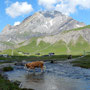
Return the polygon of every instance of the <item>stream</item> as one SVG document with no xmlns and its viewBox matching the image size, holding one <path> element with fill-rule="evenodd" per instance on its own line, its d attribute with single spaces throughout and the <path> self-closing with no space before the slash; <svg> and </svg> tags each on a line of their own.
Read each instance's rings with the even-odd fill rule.
<svg viewBox="0 0 90 90">
<path fill-rule="evenodd" d="M 21 82 L 21 86 L 19 87 L 24 88 L 31 88 L 37 90 L 90 90 L 90 69 L 86 69 L 78 67 L 75 67 L 68 63 L 58 63 L 52 64 L 48 62 L 46 62 L 45 65 L 46 65 L 46 69 L 44 73 L 41 73 L 39 68 L 36 68 L 35 71 L 37 72 L 33 73 L 33 70 L 31 70 L 28 72 L 25 70 L 23 66 L 14 66 L 14 71 L 5 72 L 6 75 L 7 73 L 9 80 L 14 81 L 18 80 L 19 81 Z"/>
</svg>

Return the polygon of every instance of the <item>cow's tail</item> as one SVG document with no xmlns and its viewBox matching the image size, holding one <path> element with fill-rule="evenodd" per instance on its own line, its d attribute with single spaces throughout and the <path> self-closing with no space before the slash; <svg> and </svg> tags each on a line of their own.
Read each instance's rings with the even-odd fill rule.
<svg viewBox="0 0 90 90">
<path fill-rule="evenodd" d="M 27 67 L 25 63 L 24 69 L 27 69 Z"/>
</svg>

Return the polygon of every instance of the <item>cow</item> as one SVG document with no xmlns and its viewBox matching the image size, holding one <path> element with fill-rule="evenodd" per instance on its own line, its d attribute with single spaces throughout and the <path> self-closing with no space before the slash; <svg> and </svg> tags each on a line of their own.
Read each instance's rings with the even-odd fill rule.
<svg viewBox="0 0 90 90">
<path fill-rule="evenodd" d="M 44 66 L 44 62 L 42 61 L 37 61 L 33 62 L 25 64 L 25 66 L 29 71 L 29 69 L 33 69 L 35 73 L 35 68 L 41 68 L 41 72 L 47 67 Z"/>
</svg>

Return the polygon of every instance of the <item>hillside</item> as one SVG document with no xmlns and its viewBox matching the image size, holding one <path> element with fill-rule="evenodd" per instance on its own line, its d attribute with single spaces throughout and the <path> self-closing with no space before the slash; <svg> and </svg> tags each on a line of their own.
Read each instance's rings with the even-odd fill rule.
<svg viewBox="0 0 90 90">
<path fill-rule="evenodd" d="M 89 52 L 90 52 L 90 35 L 89 37 L 90 33 L 90 25 L 80 28 L 69 30 L 65 32 L 64 30 L 63 32 L 56 35 L 36 37 L 32 38 L 29 40 L 28 41 L 27 45 L 23 45 L 25 46 L 21 45 L 27 42 L 26 41 L 18 44 L 23 46 L 21 46 L 13 50 L 15 55 L 24 55 L 23 53 L 19 53 L 19 52 L 30 53 L 30 55 L 35 55 L 36 53 L 40 53 L 41 55 L 45 55 L 51 52 L 53 52 L 57 55 L 67 55 L 71 54 L 76 55 L 80 55 L 84 54 L 84 51 Z M 2 53 L 8 52 L 10 55 L 12 52 L 12 50 L 7 50 Z"/>
</svg>

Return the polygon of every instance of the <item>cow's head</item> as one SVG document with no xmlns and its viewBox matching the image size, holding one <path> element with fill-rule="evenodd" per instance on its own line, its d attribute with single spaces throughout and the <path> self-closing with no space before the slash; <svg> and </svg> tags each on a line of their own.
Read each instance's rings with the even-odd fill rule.
<svg viewBox="0 0 90 90">
<path fill-rule="evenodd" d="M 29 68 L 29 65 L 27 64 L 26 63 L 24 68 L 26 69 Z"/>
</svg>

